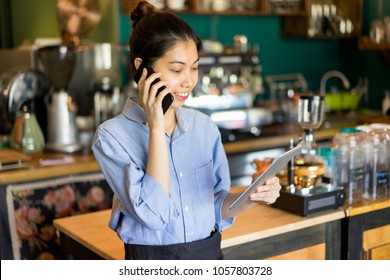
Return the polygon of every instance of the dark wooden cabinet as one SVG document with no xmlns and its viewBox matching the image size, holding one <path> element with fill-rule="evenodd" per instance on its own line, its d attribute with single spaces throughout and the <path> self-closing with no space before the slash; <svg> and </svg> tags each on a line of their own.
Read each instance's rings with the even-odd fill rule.
<svg viewBox="0 0 390 280">
<path fill-rule="evenodd" d="M 347 1 L 339 0 L 330 1 L 322 0 L 305 0 L 305 9 L 303 15 L 290 15 L 282 17 L 282 35 L 288 37 L 298 37 L 313 38 L 330 39 L 355 38 L 360 37 L 362 25 L 362 16 L 363 0 L 351 0 Z"/>
<path fill-rule="evenodd" d="M 279 260 L 336 260 L 340 259 L 340 242 L 341 224 L 340 220 L 335 220 L 315 225 L 305 228 L 283 233 L 265 238 L 256 240 L 231 247 L 223 248 L 224 259 L 245 259 L 252 260 L 256 259 Z"/>
<path fill-rule="evenodd" d="M 347 217 L 342 220 L 341 251 L 341 258 L 344 259 L 358 260 L 363 259 L 390 259 L 390 199 L 380 201 L 371 203 L 371 204 L 359 206 L 355 206 L 350 209 L 347 209 Z"/>
<path fill-rule="evenodd" d="M 385 42 L 377 43 L 373 41 L 367 36 L 363 36 L 359 38 L 359 50 L 364 51 L 377 51 L 381 53 L 385 61 L 390 64 L 390 42 Z"/>
</svg>

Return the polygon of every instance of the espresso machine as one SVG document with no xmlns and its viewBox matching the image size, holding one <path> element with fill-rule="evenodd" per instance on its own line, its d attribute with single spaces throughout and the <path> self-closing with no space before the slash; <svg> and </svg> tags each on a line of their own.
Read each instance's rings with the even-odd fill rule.
<svg viewBox="0 0 390 280">
<path fill-rule="evenodd" d="M 304 135 L 301 136 L 297 144 L 302 147 L 301 153 L 292 160 L 288 166 L 288 178 L 287 183 L 282 189 L 279 197 L 272 206 L 282 209 L 304 216 L 313 213 L 328 209 L 337 208 L 343 205 L 345 201 L 345 193 L 342 187 L 333 186 L 330 182 L 326 182 L 322 180 L 324 172 L 324 164 L 319 158 L 318 153 L 319 149 L 314 137 L 313 131 L 321 126 L 324 118 L 324 99 L 322 95 L 308 94 L 302 94 L 299 99 L 298 104 L 298 122 L 304 131 Z M 295 144 L 293 138 L 290 143 L 291 149 Z"/>
<path fill-rule="evenodd" d="M 48 118 L 46 149 L 57 152 L 66 152 L 71 153 L 81 150 L 82 147 L 78 140 L 78 134 L 75 119 L 77 111 L 77 107 L 68 91 L 68 85 L 76 65 L 76 52 L 74 48 L 66 45 L 54 45 L 43 47 L 37 50 L 38 61 L 42 64 L 45 73 L 51 82 L 53 88 L 47 98 L 47 104 Z"/>
</svg>

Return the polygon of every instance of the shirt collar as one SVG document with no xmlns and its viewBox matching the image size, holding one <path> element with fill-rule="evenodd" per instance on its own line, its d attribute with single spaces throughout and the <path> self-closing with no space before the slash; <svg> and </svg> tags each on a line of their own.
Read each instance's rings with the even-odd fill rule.
<svg viewBox="0 0 390 280">
<path fill-rule="evenodd" d="M 144 110 L 143 109 L 139 104 L 135 102 L 130 98 L 128 98 L 122 111 L 122 112 L 125 116 L 131 120 L 145 124 L 147 122 Z M 188 117 L 189 119 L 188 109 L 181 107 L 175 110 L 176 115 L 178 123 L 178 129 L 183 132 L 187 131 L 189 126 L 187 119 Z"/>
<path fill-rule="evenodd" d="M 142 123 L 146 123 L 146 117 L 143 108 L 140 106 L 130 98 L 128 98 L 122 111 L 122 112 L 125 116 L 131 120 Z"/>
<path fill-rule="evenodd" d="M 189 125 L 188 121 L 187 121 L 189 117 L 188 113 L 188 109 L 182 107 L 175 109 L 178 124 L 178 128 L 181 132 L 185 133 L 188 129 Z"/>
</svg>

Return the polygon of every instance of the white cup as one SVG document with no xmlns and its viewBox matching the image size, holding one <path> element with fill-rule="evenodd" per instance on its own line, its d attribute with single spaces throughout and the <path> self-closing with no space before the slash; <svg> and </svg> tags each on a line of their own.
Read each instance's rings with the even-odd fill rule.
<svg viewBox="0 0 390 280">
<path fill-rule="evenodd" d="M 185 0 L 167 0 L 166 3 L 168 8 L 172 10 L 183 10 L 185 7 Z"/>
</svg>

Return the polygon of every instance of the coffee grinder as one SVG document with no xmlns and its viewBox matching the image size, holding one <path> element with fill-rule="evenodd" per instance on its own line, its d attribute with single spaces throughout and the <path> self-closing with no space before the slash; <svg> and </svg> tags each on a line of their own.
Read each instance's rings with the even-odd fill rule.
<svg viewBox="0 0 390 280">
<path fill-rule="evenodd" d="M 47 99 L 48 123 L 47 136 L 48 134 L 46 149 L 58 152 L 66 152 L 71 153 L 81 150 L 82 147 L 78 140 L 78 134 L 75 120 L 77 107 L 67 89 L 74 70 L 76 65 L 76 53 L 73 47 L 65 45 L 44 46 L 36 51 L 39 60 L 43 66 L 45 72 L 52 84 L 52 90 Z"/>
<path fill-rule="evenodd" d="M 320 95 L 308 94 L 300 95 L 298 106 L 298 122 L 305 132 L 298 144 L 302 147 L 300 155 L 296 156 L 291 162 L 289 166 L 289 183 L 282 189 L 281 194 L 273 206 L 304 216 L 312 213 L 331 208 L 337 208 L 344 204 L 345 196 L 343 188 L 335 187 L 330 184 L 324 184 L 321 179 L 324 172 L 324 164 L 319 160 L 318 153 L 318 146 L 314 137 L 313 131 L 321 126 L 324 118 L 324 97 Z M 293 146 L 293 142 L 289 144 Z"/>
</svg>

